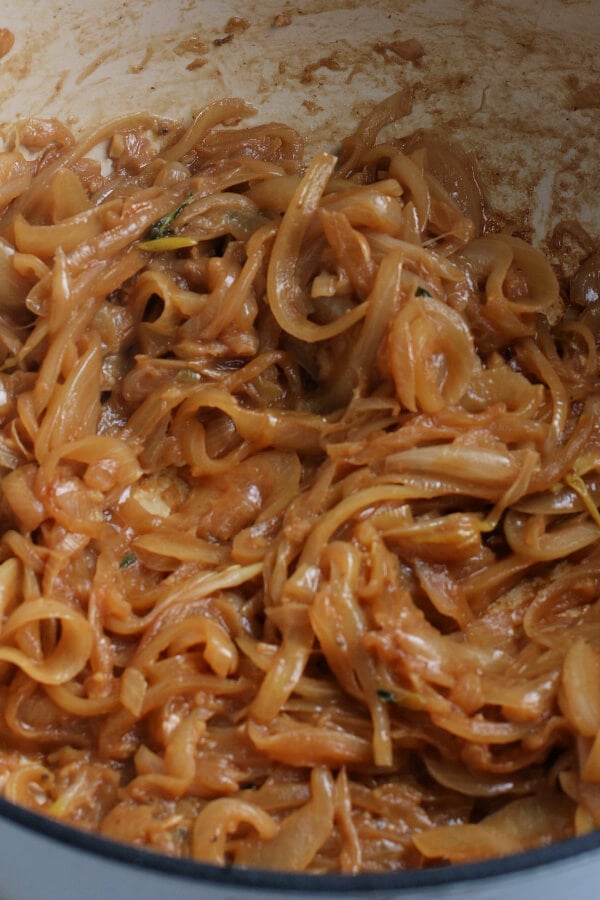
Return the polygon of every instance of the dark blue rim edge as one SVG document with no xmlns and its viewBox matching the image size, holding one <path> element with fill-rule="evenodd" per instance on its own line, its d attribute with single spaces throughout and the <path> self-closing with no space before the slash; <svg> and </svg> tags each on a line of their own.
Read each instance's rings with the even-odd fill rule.
<svg viewBox="0 0 600 900">
<path fill-rule="evenodd" d="M 99 835 L 79 830 L 16 805 L 0 797 L 0 817 L 41 836 L 74 847 L 94 856 L 137 868 L 183 879 L 240 888 L 259 888 L 264 892 L 285 891 L 289 893 L 302 892 L 358 892 L 362 895 L 376 892 L 379 897 L 386 892 L 402 893 L 421 888 L 478 881 L 525 872 L 567 860 L 571 860 L 600 849 L 600 830 L 589 834 L 508 857 L 449 867 L 393 873 L 350 875 L 335 874 L 319 876 L 284 872 L 212 866 L 188 859 L 180 859 L 119 843 Z"/>
</svg>

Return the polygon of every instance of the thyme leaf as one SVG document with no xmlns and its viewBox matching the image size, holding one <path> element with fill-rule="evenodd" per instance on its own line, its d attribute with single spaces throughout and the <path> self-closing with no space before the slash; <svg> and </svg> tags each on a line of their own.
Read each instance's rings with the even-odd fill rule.
<svg viewBox="0 0 600 900">
<path fill-rule="evenodd" d="M 125 553 L 121 560 L 119 564 L 119 569 L 123 569 L 127 568 L 135 563 L 137 558 L 134 552 L 130 550 Z"/>
<path fill-rule="evenodd" d="M 149 229 L 145 237 L 145 241 L 152 241 L 166 237 L 172 233 L 172 225 L 174 221 L 184 208 L 192 202 L 194 196 L 191 192 L 182 203 L 172 211 L 159 219 Z"/>
</svg>

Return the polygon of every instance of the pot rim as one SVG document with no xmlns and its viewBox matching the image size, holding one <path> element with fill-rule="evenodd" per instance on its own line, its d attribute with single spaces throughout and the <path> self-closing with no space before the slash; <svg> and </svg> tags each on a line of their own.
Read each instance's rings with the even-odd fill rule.
<svg viewBox="0 0 600 900">
<path fill-rule="evenodd" d="M 88 854 L 131 867 L 175 877 L 179 879 L 246 889 L 259 889 L 267 894 L 283 890 L 291 894 L 308 892 L 318 894 L 358 892 L 362 896 L 381 892 L 408 893 L 420 889 L 459 885 L 520 874 L 565 861 L 572 861 L 600 849 L 600 830 L 516 854 L 482 861 L 422 870 L 407 870 L 392 873 L 334 874 L 319 875 L 273 870 L 262 870 L 229 866 L 222 867 L 186 858 L 173 857 L 143 848 L 119 842 L 101 835 L 79 829 L 20 806 L 0 797 L 0 818 L 33 833 L 38 837 L 69 845 Z"/>
</svg>

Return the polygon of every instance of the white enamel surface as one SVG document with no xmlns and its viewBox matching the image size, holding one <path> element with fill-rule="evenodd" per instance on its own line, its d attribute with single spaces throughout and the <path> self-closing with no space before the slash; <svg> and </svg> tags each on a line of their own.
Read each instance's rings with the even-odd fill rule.
<svg viewBox="0 0 600 900">
<path fill-rule="evenodd" d="M 560 218 L 577 218 L 597 239 L 600 235 L 597 195 L 600 184 L 600 111 L 593 98 L 600 96 L 600 2 L 593 0 L 309 0 L 296 6 L 283 0 L 25 0 L 1 0 L 0 25 L 15 34 L 14 48 L 0 60 L 0 120 L 4 125 L 29 116 L 57 116 L 78 131 L 110 117 L 142 109 L 174 119 L 183 119 L 212 99 L 240 95 L 257 106 L 256 121 L 279 119 L 305 133 L 310 148 L 333 148 L 372 104 L 398 89 L 415 89 L 414 113 L 397 129 L 401 135 L 419 127 L 438 127 L 474 151 L 493 202 L 527 226 L 542 244 Z M 0 900 L 164 900 L 273 900 L 309 896 L 293 890 L 269 891 L 187 880 L 94 855 L 47 838 L 0 817 Z M 514 875 L 413 891 L 375 892 L 370 897 L 428 899 L 470 897 L 485 900 L 561 900 L 569 895 L 584 900 L 597 897 L 600 883 L 600 851 Z M 417 38 L 426 52 L 420 62 L 409 62 L 394 54 L 393 42 Z M 368 896 L 363 892 L 343 891 L 326 897 Z M 246 20 L 246 30 L 229 20 L 236 16 Z M 221 44 L 229 29 L 234 37 Z"/>
</svg>

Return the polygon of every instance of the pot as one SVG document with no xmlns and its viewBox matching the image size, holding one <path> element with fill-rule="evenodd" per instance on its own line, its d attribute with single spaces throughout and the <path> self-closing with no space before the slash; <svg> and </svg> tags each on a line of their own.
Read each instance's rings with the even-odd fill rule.
<svg viewBox="0 0 600 900">
<path fill-rule="evenodd" d="M 435 870 L 358 876 L 313 876 L 237 869 L 223 869 L 186 860 L 178 860 L 130 847 L 73 829 L 43 818 L 0 799 L 1 890 L 3 900 L 82 900 L 132 900 L 141 896 L 148 900 L 251 900 L 305 900 L 315 896 L 330 900 L 349 898 L 372 900 L 449 900 L 453 898 L 473 898 L 477 900 L 563 900 L 568 896 L 589 900 L 597 897 L 600 878 L 600 834 L 596 833 L 507 858 Z"/>
<path fill-rule="evenodd" d="M 400 125 L 400 135 L 421 127 L 441 129 L 474 153 L 490 202 L 523 226 L 535 243 L 549 248 L 554 228 L 563 219 L 577 220 L 592 236 L 600 233 L 597 193 L 600 182 L 598 49 L 600 38 L 600 6 L 593 0 L 520 2 L 516 0 L 433 2 L 426 0 L 308 0 L 299 8 L 273 0 L 172 0 L 167 4 L 152 0 L 103 0 L 64 0 L 59 4 L 34 0 L 5 0 L 0 17 L 5 40 L 0 42 L 0 114 L 5 127 L 19 118 L 55 116 L 77 131 L 114 116 L 143 109 L 178 121 L 217 97 L 240 96 L 256 105 L 256 121 L 281 120 L 305 134 L 309 150 L 334 149 L 373 104 L 399 89 L 414 91 L 413 110 Z M 383 875 L 319 877 L 216 868 L 191 861 L 177 860 L 80 832 L 0 799 L 0 895 L 3 900 L 134 898 L 192 900 L 280 900 L 285 897 L 438 898 L 534 898 L 596 897 L 600 880 L 600 832 L 505 859 L 441 869 Z"/>
</svg>

